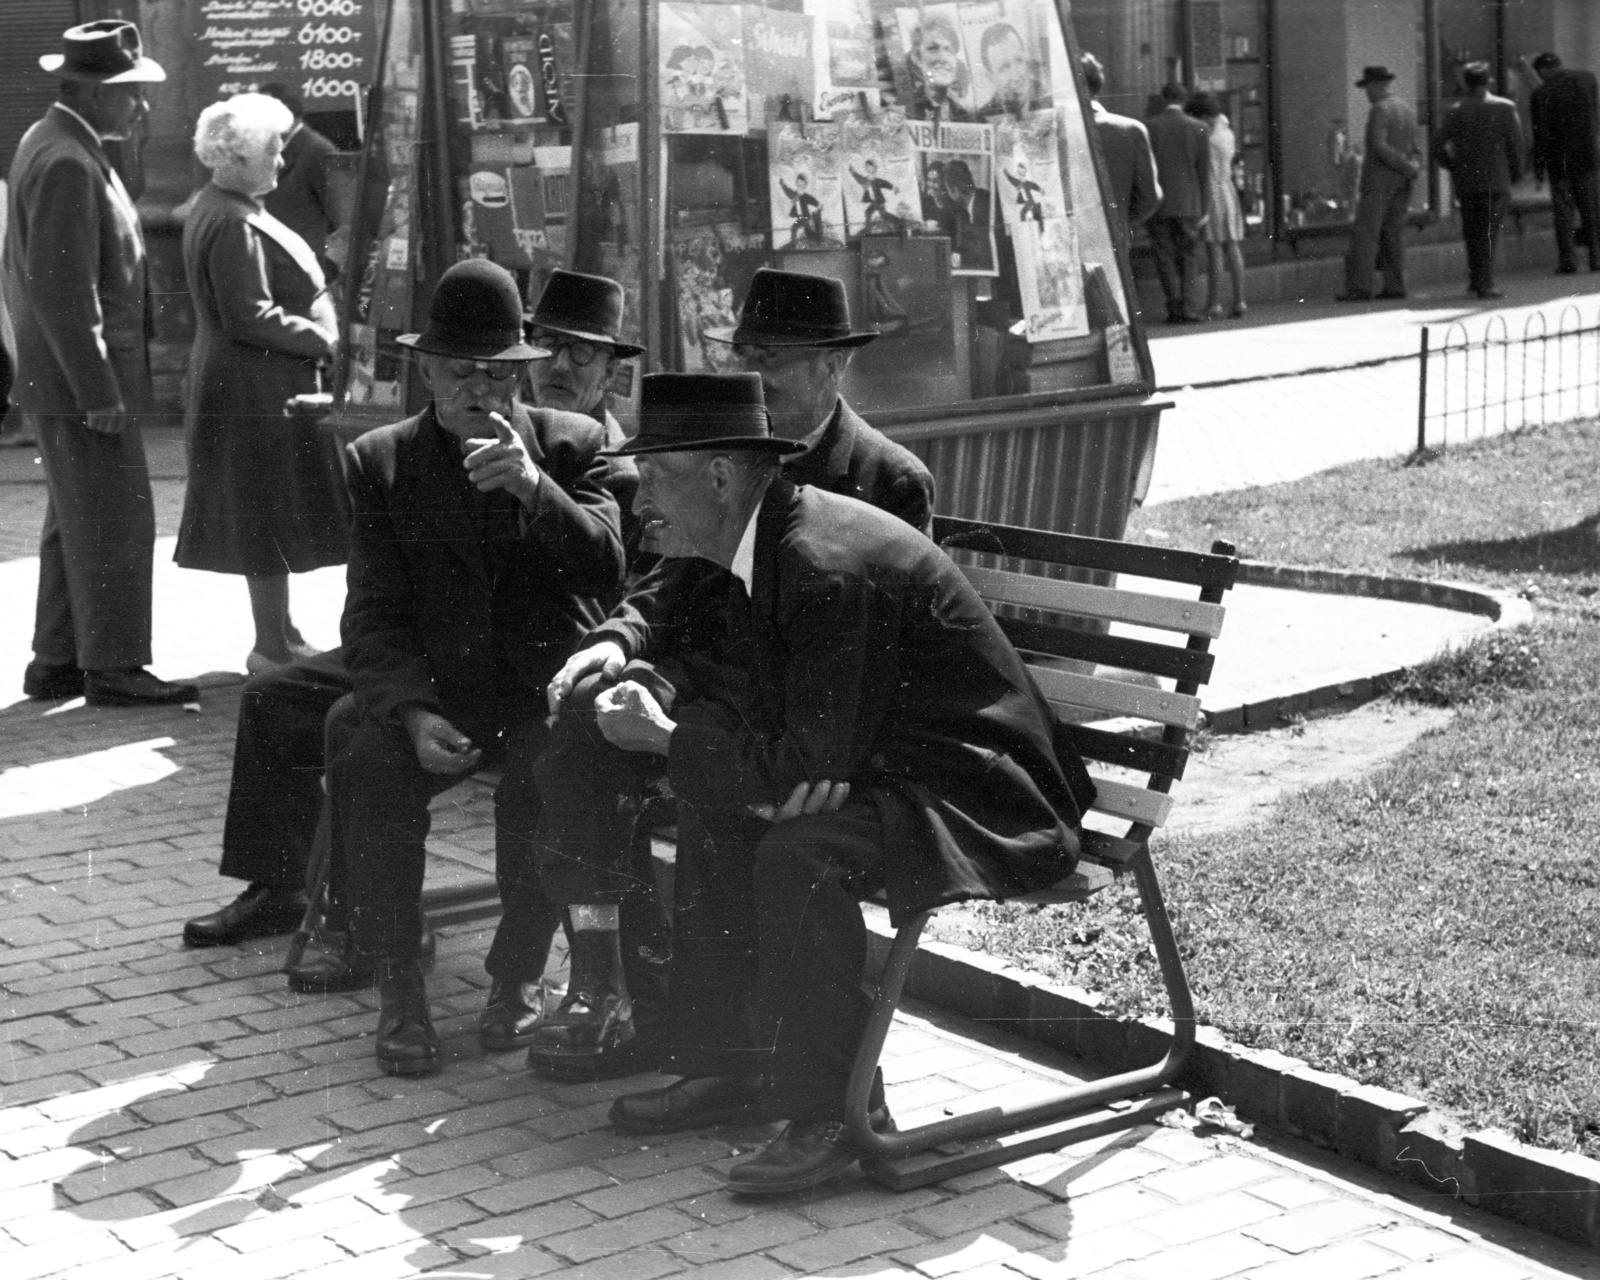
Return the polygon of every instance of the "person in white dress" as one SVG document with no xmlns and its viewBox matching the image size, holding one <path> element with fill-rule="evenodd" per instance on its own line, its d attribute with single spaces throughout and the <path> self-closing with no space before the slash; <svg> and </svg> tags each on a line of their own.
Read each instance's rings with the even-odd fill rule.
<svg viewBox="0 0 1600 1280">
<path fill-rule="evenodd" d="M 1202 229 L 1202 237 L 1207 249 L 1208 285 L 1205 317 L 1214 319 L 1230 313 L 1234 317 L 1243 316 L 1247 310 L 1244 294 L 1244 267 L 1240 243 L 1244 235 L 1243 213 L 1232 179 L 1232 166 L 1237 150 L 1235 135 L 1215 96 L 1203 91 L 1193 95 L 1185 110 L 1206 124 L 1210 153 L 1208 188 L 1208 207 L 1211 215 Z M 1225 312 L 1221 302 L 1221 278 L 1225 267 L 1231 282 L 1234 302 L 1231 312 Z"/>
</svg>

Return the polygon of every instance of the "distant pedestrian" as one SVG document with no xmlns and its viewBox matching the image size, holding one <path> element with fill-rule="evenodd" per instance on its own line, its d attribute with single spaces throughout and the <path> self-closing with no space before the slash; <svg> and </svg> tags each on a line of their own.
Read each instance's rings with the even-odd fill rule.
<svg viewBox="0 0 1600 1280">
<path fill-rule="evenodd" d="M 304 121 L 303 101 L 297 91 L 276 82 L 262 86 L 261 93 L 279 100 L 291 113 L 294 121 L 282 148 L 282 167 L 277 186 L 264 197 L 265 209 L 304 239 L 330 277 L 337 269 L 326 253 L 327 238 L 345 221 L 330 186 L 329 161 L 339 153 L 335 144 Z"/>
<path fill-rule="evenodd" d="M 1144 223 L 1160 205 L 1163 193 L 1157 175 L 1148 131 L 1143 122 L 1108 111 L 1098 100 L 1105 83 L 1104 69 L 1093 53 L 1084 53 L 1080 60 L 1109 181 L 1108 208 L 1114 218 L 1119 219 L 1127 230 Z"/>
<path fill-rule="evenodd" d="M 1225 267 L 1230 278 L 1233 291 L 1232 317 L 1242 317 L 1247 310 L 1244 294 L 1244 267 L 1240 242 L 1244 236 L 1243 214 L 1232 176 L 1237 150 L 1235 135 L 1216 97 L 1208 91 L 1192 96 L 1185 109 L 1206 126 L 1210 153 L 1208 192 L 1209 216 L 1202 231 L 1207 251 L 1208 285 L 1204 315 L 1209 319 L 1221 318 L 1225 313 L 1220 301 L 1222 275 Z"/>
<path fill-rule="evenodd" d="M 1574 214 L 1578 215 L 1591 271 L 1600 270 L 1600 186 L 1597 182 L 1600 154 L 1595 137 L 1600 126 L 1600 95 L 1593 72 L 1564 68 L 1558 55 L 1547 51 L 1534 58 L 1533 69 L 1543 80 L 1532 94 L 1530 105 L 1533 141 L 1533 169 L 1536 180 L 1549 180 L 1558 257 L 1558 274 L 1576 271 L 1572 222 Z"/>
<path fill-rule="evenodd" d="M 1188 323 L 1198 319 L 1187 309 L 1188 279 L 1192 257 L 1209 210 L 1210 144 L 1203 125 L 1183 110 L 1188 94 L 1181 84 L 1169 83 L 1162 89 L 1163 109 L 1146 123 L 1162 191 L 1162 202 L 1148 223 L 1166 303 L 1168 323 Z"/>
<path fill-rule="evenodd" d="M 1374 270 L 1382 272 L 1383 290 L 1375 296 L 1386 300 L 1406 297 L 1404 273 L 1404 227 L 1414 181 L 1421 168 L 1417 116 L 1411 105 L 1391 94 L 1395 75 L 1382 65 L 1367 66 L 1355 86 L 1364 89 L 1371 105 L 1365 135 L 1365 148 L 1357 206 L 1346 264 L 1346 288 L 1339 301 L 1370 301 Z"/>
<path fill-rule="evenodd" d="M 1480 298 L 1501 298 L 1493 283 L 1494 258 L 1513 183 L 1521 177 L 1523 166 L 1523 143 L 1521 122 L 1513 102 L 1488 92 L 1490 69 L 1487 63 L 1477 62 L 1464 66 L 1461 79 L 1468 95 L 1451 108 L 1437 134 L 1435 148 L 1440 164 L 1452 174 L 1461 213 L 1461 224 L 1468 262 L 1469 290 Z"/>
</svg>

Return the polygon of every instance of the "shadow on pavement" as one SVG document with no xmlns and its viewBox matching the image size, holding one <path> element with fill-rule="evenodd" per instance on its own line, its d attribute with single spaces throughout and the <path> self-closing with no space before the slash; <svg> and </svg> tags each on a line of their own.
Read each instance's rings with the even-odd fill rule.
<svg viewBox="0 0 1600 1280">
<path fill-rule="evenodd" d="M 1467 540 L 1411 549 L 1401 553 L 1401 557 L 1423 566 L 1434 567 L 1444 565 L 1467 566 L 1507 573 L 1593 574 L 1600 559 L 1600 514 L 1565 529 L 1545 531 L 1520 537 L 1498 540 Z"/>
</svg>

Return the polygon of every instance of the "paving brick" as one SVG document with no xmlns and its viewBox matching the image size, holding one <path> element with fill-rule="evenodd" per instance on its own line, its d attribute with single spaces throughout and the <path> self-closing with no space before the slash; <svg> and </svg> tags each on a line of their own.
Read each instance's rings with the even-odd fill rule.
<svg viewBox="0 0 1600 1280">
<path fill-rule="evenodd" d="M 370 1253 L 410 1241 L 420 1241 L 479 1219 L 485 1215 L 468 1202 L 457 1199 L 440 1199 L 426 1205 L 409 1207 L 401 1213 L 385 1213 L 327 1231 L 327 1238 L 355 1255 Z"/>
<path fill-rule="evenodd" d="M 198 1173 L 153 1185 L 152 1190 L 168 1202 L 178 1206 L 217 1199 L 232 1194 L 244 1194 L 292 1176 L 302 1171 L 304 1167 L 298 1160 L 284 1154 L 268 1154 L 242 1160 L 237 1164 L 224 1167 L 213 1167 Z"/>
<path fill-rule="evenodd" d="M 214 1051 L 222 1058 L 252 1057 L 271 1052 L 299 1052 L 304 1056 L 310 1056 L 307 1050 L 333 1043 L 337 1045 L 341 1056 L 360 1056 L 372 1062 L 370 1042 L 363 1044 L 349 1044 L 350 1037 L 326 1025 L 311 1024 L 284 1030 L 247 1035 L 217 1044 Z"/>
<path fill-rule="evenodd" d="M 819 1188 L 820 1198 L 812 1199 L 794 1209 L 822 1227 L 835 1228 L 889 1216 L 900 1216 L 939 1202 L 945 1198 L 936 1188 L 921 1188 L 896 1193 L 870 1181 L 853 1184 L 846 1183 L 834 1188 Z"/>
<path fill-rule="evenodd" d="M 308 1024 L 324 1023 L 334 1019 L 368 1012 L 365 1005 L 347 996 L 298 996 L 296 1002 L 286 1007 L 269 1008 L 246 1014 L 242 1020 L 259 1032 L 280 1031 Z"/>
<path fill-rule="evenodd" d="M 0 1136 L 0 1151 L 13 1159 L 36 1154 L 64 1146 L 96 1146 L 106 1144 L 120 1134 L 141 1127 L 135 1118 L 115 1113 L 86 1120 L 48 1121 L 32 1112 L 38 1123 Z"/>
<path fill-rule="evenodd" d="M 893 1260 L 904 1264 L 929 1277 L 939 1278 L 973 1270 L 995 1263 L 1007 1262 L 1021 1254 L 1034 1254 L 1049 1243 L 1040 1237 L 1011 1225 L 1003 1224 L 981 1232 L 973 1232 L 912 1247 L 893 1254 Z"/>
<path fill-rule="evenodd" d="M 172 1009 L 193 1007 L 171 992 L 160 992 L 133 999 L 110 1001 L 76 1009 L 73 1015 L 83 1021 L 102 1022 L 149 1015 Z"/>
<path fill-rule="evenodd" d="M 1143 1149 L 1134 1142 L 1125 1141 L 1087 1152 L 1079 1152 L 1075 1149 L 1045 1155 L 1019 1165 L 1016 1174 L 1024 1182 L 1059 1198 L 1087 1196 L 1107 1188 L 1137 1180 L 1146 1180 L 1173 1167 L 1164 1156 Z"/>
<path fill-rule="evenodd" d="M 342 1128 L 357 1131 L 384 1126 L 415 1118 L 432 1119 L 466 1105 L 463 1099 L 441 1089 L 429 1089 L 403 1097 L 374 1101 L 370 1092 L 360 1090 L 360 1100 L 348 1106 L 336 1101 L 322 1113 Z"/>
<path fill-rule="evenodd" d="M 508 1178 L 530 1177 L 537 1173 L 586 1163 L 605 1170 L 607 1160 L 637 1148 L 637 1139 L 610 1129 L 603 1129 L 584 1133 L 561 1141 L 534 1142 L 525 1149 L 493 1160 L 490 1166 Z"/>
<path fill-rule="evenodd" d="M 1479 1249 L 1470 1249 L 1431 1261 L 1409 1264 L 1401 1269 L 1386 1274 L 1385 1280 L 1522 1280 L 1537 1274 L 1534 1265 Z"/>
<path fill-rule="evenodd" d="M 224 1113 L 210 1113 L 167 1124 L 141 1128 L 134 1131 L 121 1133 L 102 1143 L 118 1159 L 132 1159 L 179 1147 L 196 1145 L 242 1132 L 247 1126 Z"/>
<path fill-rule="evenodd" d="M 102 1160 L 94 1154 L 77 1148 L 65 1148 L 42 1152 L 36 1155 L 0 1164 L 0 1191 L 7 1191 L 34 1183 L 46 1183 L 67 1177 L 79 1171 L 98 1167 Z"/>
<path fill-rule="evenodd" d="M 128 1160 L 111 1161 L 66 1177 L 58 1184 L 61 1192 L 75 1202 L 80 1203 L 113 1195 L 136 1188 L 156 1187 L 158 1191 L 163 1183 L 198 1173 L 212 1171 L 214 1167 L 185 1150 L 172 1150 Z"/>
<path fill-rule="evenodd" d="M 34 1079 L 69 1074 L 95 1065 L 124 1060 L 119 1050 L 109 1045 L 95 1043 L 53 1053 L 45 1053 L 24 1057 L 13 1054 L 0 1062 L 0 1084 L 5 1084 L 8 1099 L 13 1096 L 9 1086 Z"/>
<path fill-rule="evenodd" d="M 207 1067 L 216 1060 L 211 1050 L 197 1046 L 183 1046 L 147 1056 L 136 1056 L 114 1062 L 82 1068 L 83 1073 L 99 1084 L 109 1085 L 140 1080 L 155 1074 L 166 1074 L 178 1069 Z"/>
<path fill-rule="evenodd" d="M 274 1127 L 310 1118 L 321 1118 L 336 1122 L 338 1114 L 371 1103 L 371 1095 L 357 1084 L 347 1084 L 324 1092 L 306 1093 L 291 1097 L 251 1104 L 240 1113 L 251 1125 L 262 1128 Z"/>
<path fill-rule="evenodd" d="M 22 1106 L 52 1099 L 92 1087 L 92 1082 L 81 1074 L 64 1073 L 56 1075 L 43 1076 L 24 1082 L 4 1085 L 3 1095 L 9 1105 Z"/>
<path fill-rule="evenodd" d="M 1310 1204 L 1283 1214 L 1267 1222 L 1246 1228 L 1248 1236 L 1290 1253 L 1301 1253 L 1324 1246 L 1342 1238 L 1355 1236 L 1398 1222 L 1398 1216 L 1394 1212 L 1353 1200 L 1337 1199 Z"/>
<path fill-rule="evenodd" d="M 423 1175 L 469 1163 L 488 1160 L 524 1148 L 535 1140 L 527 1132 L 511 1129 L 497 1129 L 453 1139 L 446 1139 L 405 1151 L 400 1157 L 401 1165 L 413 1174 Z"/>
<path fill-rule="evenodd" d="M 1038 1280 L 1074 1280 L 1078 1277 L 1101 1273 L 1106 1268 L 1156 1255 L 1167 1247 L 1158 1238 L 1143 1231 L 1134 1223 L 1072 1236 L 1064 1245 L 1036 1253 L 1021 1253 L 1006 1259 L 1006 1267 Z"/>
<path fill-rule="evenodd" d="M 1188 1203 L 1265 1180 L 1278 1172 L 1275 1166 L 1239 1155 L 1228 1154 L 1212 1160 L 1168 1171 L 1145 1180 L 1143 1184 L 1146 1188 L 1167 1196 L 1179 1203 Z"/>
<path fill-rule="evenodd" d="M 330 1241 L 319 1239 L 294 1241 L 235 1258 L 229 1262 L 226 1271 L 227 1280 L 276 1280 L 280 1277 L 299 1277 L 323 1265 L 346 1260 L 348 1255 Z M 176 1272 L 178 1280 L 217 1280 L 217 1267 L 209 1264 Z"/>
<path fill-rule="evenodd" d="M 11 1030 L 11 1038 L 15 1041 L 25 1042 L 43 1053 L 52 1053 L 103 1042 L 119 1043 L 128 1038 L 162 1030 L 157 1024 L 145 1018 L 133 1018 L 107 1025 L 93 1024 L 85 1026 L 58 1020 L 48 1020 L 48 1025 L 37 1025 L 47 1021 L 43 1019 L 30 1020 L 32 1027 Z"/>
<path fill-rule="evenodd" d="M 682 1236 L 696 1227 L 693 1221 L 670 1207 L 655 1207 L 629 1216 L 604 1220 L 586 1228 L 546 1238 L 541 1243 L 544 1248 L 573 1262 L 583 1262 L 624 1250 L 657 1243 Z"/>
<path fill-rule="evenodd" d="M 1220 1280 L 1281 1259 L 1284 1255 L 1238 1233 L 1209 1238 L 1173 1249 L 1167 1249 L 1149 1257 L 1120 1264 L 1130 1280 L 1172 1280 L 1175 1276 L 1188 1280 Z"/>
<path fill-rule="evenodd" d="M 1394 1255 L 1386 1252 L 1365 1240 L 1340 1242 L 1327 1248 L 1274 1262 L 1248 1273 L 1247 1280 L 1364 1280 L 1392 1272 L 1404 1264 Z"/>
<path fill-rule="evenodd" d="M 1369 1237 L 1372 1242 L 1408 1261 L 1417 1262 L 1426 1261 L 1458 1251 L 1464 1247 L 1461 1239 L 1446 1232 L 1411 1224 L 1402 1224 L 1392 1229 Z"/>
<path fill-rule="evenodd" d="M 602 1187 L 614 1188 L 614 1180 L 606 1174 L 594 1169 L 580 1166 L 499 1184 L 470 1194 L 468 1198 L 488 1213 L 500 1215 L 559 1199 L 575 1199 L 586 1208 L 599 1212 L 582 1194 Z"/>
<path fill-rule="evenodd" d="M 352 1258 L 345 1258 L 303 1273 L 297 1280 L 391 1280 L 449 1266 L 457 1260 L 449 1250 L 436 1245 L 408 1243 Z M 484 1274 L 483 1267 L 475 1266 L 469 1274 L 475 1279 Z M 523 1271 L 524 1276 L 537 1273 Z"/>
<path fill-rule="evenodd" d="M 217 1086 L 192 1089 L 177 1095 L 134 1104 L 131 1108 L 135 1113 L 154 1123 L 163 1123 L 205 1113 L 244 1108 L 254 1103 L 270 1101 L 275 1095 L 260 1081 L 248 1079 Z"/>
<path fill-rule="evenodd" d="M 600 1162 L 599 1167 L 620 1180 L 628 1181 L 650 1177 L 674 1170 L 704 1164 L 727 1156 L 731 1151 L 728 1143 L 697 1136 L 677 1139 L 673 1141 L 641 1144 L 642 1139 L 634 1138 L 631 1144 L 635 1150 Z"/>
<path fill-rule="evenodd" d="M 331 1142 L 337 1137 L 337 1130 L 327 1122 L 314 1117 L 307 1117 L 264 1129 L 250 1128 L 200 1144 L 197 1149 L 206 1158 L 222 1164 L 228 1164 L 240 1159 L 276 1152 L 289 1152 L 315 1144 Z"/>
<path fill-rule="evenodd" d="M 562 1280 L 654 1280 L 658 1277 L 682 1271 L 686 1265 L 682 1259 L 659 1247 L 646 1247 L 617 1253 L 579 1265 L 565 1268 L 561 1271 Z M 783 1268 L 767 1262 L 771 1275 L 785 1275 Z M 757 1272 L 746 1273 L 746 1280 L 758 1280 Z M 705 1270 L 696 1270 L 696 1277 L 704 1275 Z M 759 1263 L 767 1260 L 755 1259 L 750 1261 Z"/>
<path fill-rule="evenodd" d="M 164 1029 L 118 1041 L 120 1047 L 133 1056 L 140 1058 L 184 1049 L 209 1048 L 225 1041 L 240 1038 L 249 1034 L 248 1029 L 238 1022 L 225 1020 L 198 1023 L 194 1025 Z"/>
<path fill-rule="evenodd" d="M 88 1231 L 75 1235 L 12 1251 L 5 1255 L 4 1268 L 7 1280 L 34 1280 L 38 1277 L 57 1276 L 64 1268 L 126 1253 L 124 1246 L 108 1233 Z"/>
<path fill-rule="evenodd" d="M 34 964 L 34 976 L 13 975 L 9 969 L 0 969 L 0 983 L 10 992 L 25 996 L 74 987 L 86 987 L 126 978 L 128 973 L 123 967 L 112 965 L 76 965 L 66 971 L 51 968 L 42 964 Z M 102 986 L 102 993 L 116 999 L 115 994 L 106 992 Z"/>
<path fill-rule="evenodd" d="M 1277 1208 L 1241 1192 L 1230 1192 L 1219 1196 L 1178 1207 L 1167 1208 L 1139 1219 L 1139 1227 L 1169 1245 L 1179 1245 L 1256 1224 L 1279 1213 Z"/>
<path fill-rule="evenodd" d="M 907 1223 L 931 1237 L 945 1237 L 957 1235 L 1003 1219 L 1019 1216 L 1044 1207 L 1051 1203 L 1049 1199 L 1027 1187 L 1006 1183 L 973 1194 L 961 1196 L 931 1208 L 907 1215 Z"/>
<path fill-rule="evenodd" d="M 619 1184 L 575 1196 L 578 1203 L 606 1217 L 618 1217 L 662 1204 L 691 1200 L 695 1197 L 719 1191 L 723 1183 L 698 1169 L 690 1168 Z"/>
<path fill-rule="evenodd" d="M 695 1280 L 779 1280 L 789 1274 L 781 1265 L 766 1258 L 752 1257 L 743 1257 L 719 1263 L 694 1268 L 693 1273 Z"/>
<path fill-rule="evenodd" d="M 330 1233 L 338 1229 L 382 1220 L 382 1216 L 353 1197 L 344 1197 L 302 1207 L 292 1206 L 215 1231 L 213 1237 L 232 1248 L 246 1254 L 286 1242 Z"/>
<path fill-rule="evenodd" d="M 816 1227 L 798 1215 L 784 1210 L 771 1210 L 726 1225 L 695 1230 L 665 1242 L 674 1253 L 697 1266 L 769 1250 L 816 1233 Z"/>
<path fill-rule="evenodd" d="M 262 1055 L 261 1060 L 272 1057 L 282 1060 L 284 1070 L 272 1066 L 258 1071 L 248 1066 L 249 1060 L 229 1064 L 250 1075 L 263 1075 L 266 1082 L 281 1094 L 292 1095 L 314 1091 L 327 1091 L 354 1080 L 371 1080 L 379 1077 L 380 1069 L 373 1058 L 369 1057 L 323 1064 L 306 1064 L 296 1054 L 278 1053 L 271 1055 Z"/>
<path fill-rule="evenodd" d="M 1286 1175 L 1266 1182 L 1250 1184 L 1248 1194 L 1264 1199 L 1284 1209 L 1292 1209 L 1333 1197 L 1333 1191 L 1323 1183 L 1304 1177 Z"/>
<path fill-rule="evenodd" d="M 11 1219 L 4 1223 L 4 1232 L 23 1245 L 33 1245 L 95 1229 L 96 1223 L 109 1224 L 151 1213 L 155 1207 L 149 1199 L 136 1191 L 98 1201 L 93 1207 L 94 1218 L 90 1219 L 83 1208 L 58 1208 Z"/>
<path fill-rule="evenodd" d="M 498 1184 L 501 1180 L 492 1170 L 480 1165 L 466 1165 L 423 1177 L 406 1177 L 396 1163 L 392 1176 L 369 1188 L 356 1193 L 368 1204 L 384 1213 L 406 1213 L 439 1200 L 465 1198 L 475 1191 Z"/>
<path fill-rule="evenodd" d="M 1079 1197 L 1019 1216 L 1018 1221 L 1031 1229 L 1062 1239 L 1122 1225 L 1170 1208 L 1169 1202 L 1133 1184 L 1124 1184 Z"/>
<path fill-rule="evenodd" d="M 594 1215 L 574 1204 L 556 1202 L 513 1214 L 491 1217 L 444 1234 L 438 1242 L 474 1257 L 489 1253 L 505 1252 L 525 1244 L 536 1242 L 540 1244 L 553 1235 L 579 1229 L 594 1221 Z"/>
<path fill-rule="evenodd" d="M 914 1246 L 923 1242 L 922 1237 L 903 1225 L 890 1221 L 875 1221 L 823 1232 L 772 1250 L 773 1259 L 810 1275 L 821 1269 L 845 1266 L 860 1259 Z"/>
<path fill-rule="evenodd" d="M 192 1238 L 159 1243 L 133 1253 L 125 1253 L 75 1267 L 60 1273 L 60 1280 L 157 1280 L 183 1268 L 210 1265 L 219 1274 L 225 1273 L 237 1255 L 222 1245 L 210 1240 Z"/>
</svg>

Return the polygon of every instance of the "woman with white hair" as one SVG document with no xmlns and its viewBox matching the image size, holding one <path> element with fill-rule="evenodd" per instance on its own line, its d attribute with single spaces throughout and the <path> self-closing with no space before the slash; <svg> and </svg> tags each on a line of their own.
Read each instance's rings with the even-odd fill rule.
<svg viewBox="0 0 1600 1280">
<path fill-rule="evenodd" d="M 255 643 L 246 667 L 253 674 L 313 652 L 289 618 L 288 574 L 346 562 L 349 509 L 337 439 L 313 422 L 284 414 L 287 399 L 316 389 L 318 364 L 331 359 L 337 340 L 337 321 L 321 268 L 306 241 L 262 208 L 261 198 L 276 186 L 283 140 L 294 122 L 289 109 L 272 97 L 251 93 L 212 104 L 201 113 L 195 135 L 195 154 L 212 172 L 211 182 L 195 196 L 185 224 L 182 250 L 197 326 L 189 367 L 185 420 L 188 437 L 188 485 L 175 558 L 182 567 L 245 575 L 254 616 Z"/>
</svg>

